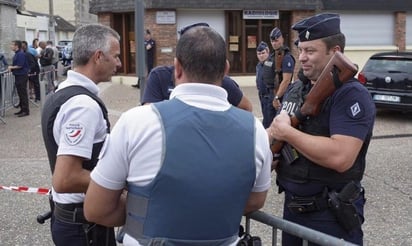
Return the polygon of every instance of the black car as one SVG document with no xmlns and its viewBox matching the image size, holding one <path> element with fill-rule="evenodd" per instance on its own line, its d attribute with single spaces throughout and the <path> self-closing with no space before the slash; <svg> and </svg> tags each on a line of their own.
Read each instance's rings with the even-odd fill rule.
<svg viewBox="0 0 412 246">
<path fill-rule="evenodd" d="M 377 108 L 385 108 L 404 111 L 412 111 L 412 52 L 385 52 L 372 55 L 368 60 L 362 70 L 358 75 L 358 80 L 365 85 L 371 94 Z"/>
</svg>

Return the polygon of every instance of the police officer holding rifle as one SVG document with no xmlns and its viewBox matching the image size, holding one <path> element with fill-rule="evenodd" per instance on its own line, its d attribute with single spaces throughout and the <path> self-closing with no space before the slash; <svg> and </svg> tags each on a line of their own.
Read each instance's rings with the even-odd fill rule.
<svg viewBox="0 0 412 246">
<path fill-rule="evenodd" d="M 364 220 L 363 211 L 365 200 L 361 182 L 365 168 L 365 158 L 372 134 L 375 117 L 375 106 L 367 90 L 353 77 L 356 73 L 356 67 L 342 54 L 345 46 L 345 37 L 340 30 L 340 16 L 332 13 L 322 13 L 304 19 L 293 25 L 292 29 L 298 32 L 299 40 L 298 44 L 300 65 L 307 80 L 302 79 L 294 82 L 283 98 L 282 111 L 275 118 L 268 131 L 273 145 L 284 142 L 281 151 L 272 147 L 272 151 L 282 153 L 276 167 L 278 190 L 285 193 L 284 212 L 283 217 L 288 220 L 351 242 L 363 245 L 363 234 L 361 226 Z M 301 239 L 283 232 L 282 239 L 283 245 L 302 245 Z"/>
</svg>

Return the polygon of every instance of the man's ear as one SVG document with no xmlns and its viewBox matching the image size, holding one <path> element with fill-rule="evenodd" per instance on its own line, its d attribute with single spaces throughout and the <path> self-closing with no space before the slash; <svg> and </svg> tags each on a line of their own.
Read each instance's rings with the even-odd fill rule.
<svg viewBox="0 0 412 246">
<path fill-rule="evenodd" d="M 100 62 L 99 61 L 99 59 L 103 58 L 104 55 L 102 51 L 100 50 L 96 50 L 93 55 L 91 59 L 96 63 Z"/>
<path fill-rule="evenodd" d="M 226 62 L 224 74 L 227 75 L 229 74 L 230 68 L 230 64 L 228 60 L 226 60 Z"/>
<path fill-rule="evenodd" d="M 183 70 L 181 65 L 177 58 L 174 58 L 174 74 L 175 80 L 176 82 L 180 81 L 181 78 L 183 73 Z"/>
<path fill-rule="evenodd" d="M 333 52 L 339 51 L 342 52 L 342 50 L 340 46 L 338 45 L 334 45 L 336 46 L 332 48 Z"/>
</svg>

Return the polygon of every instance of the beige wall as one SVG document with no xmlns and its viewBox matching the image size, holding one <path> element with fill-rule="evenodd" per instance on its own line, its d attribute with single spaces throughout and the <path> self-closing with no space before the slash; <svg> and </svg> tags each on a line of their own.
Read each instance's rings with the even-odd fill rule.
<svg viewBox="0 0 412 246">
<path fill-rule="evenodd" d="M 60 16 L 71 23 L 71 24 L 75 25 L 75 5 L 74 0 L 53 0 L 53 3 L 54 15 L 58 15 Z M 25 10 L 37 12 L 42 13 L 49 14 L 49 1 L 47 0 L 40 1 L 38 0 L 23 0 L 23 3 Z"/>
<path fill-rule="evenodd" d="M 53 5 L 54 15 L 58 15 L 75 26 L 86 23 L 97 22 L 97 16 L 89 13 L 89 1 L 84 1 L 83 6 L 79 6 L 82 1 L 76 0 L 53 0 Z M 42 13 L 49 14 L 49 0 L 41 0 L 43 1 L 35 0 L 23 0 L 22 4 L 25 10 L 37 12 Z M 80 11 L 84 11 L 81 14 Z"/>
</svg>

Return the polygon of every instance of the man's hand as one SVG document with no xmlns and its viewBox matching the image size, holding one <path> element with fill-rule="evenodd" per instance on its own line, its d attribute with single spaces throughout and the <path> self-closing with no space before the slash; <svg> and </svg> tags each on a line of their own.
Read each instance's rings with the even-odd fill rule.
<svg viewBox="0 0 412 246">
<path fill-rule="evenodd" d="M 275 97 L 273 101 L 272 100 L 272 105 L 276 110 L 280 110 L 279 109 L 281 105 L 281 104 L 278 97 Z"/>
<path fill-rule="evenodd" d="M 291 122 L 290 117 L 286 111 L 282 110 L 279 115 L 276 116 L 272 122 L 270 128 L 269 126 L 270 137 L 277 140 L 284 140 L 285 133 L 285 129 L 286 130 L 291 127 Z"/>
</svg>

